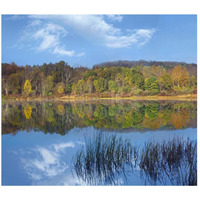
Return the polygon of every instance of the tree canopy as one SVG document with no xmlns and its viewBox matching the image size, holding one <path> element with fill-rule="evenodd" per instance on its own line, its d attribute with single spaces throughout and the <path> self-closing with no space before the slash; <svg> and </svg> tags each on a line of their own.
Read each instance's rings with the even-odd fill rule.
<svg viewBox="0 0 200 200">
<path fill-rule="evenodd" d="M 129 65 L 121 66 L 122 63 L 118 62 L 119 66 L 101 66 L 95 66 L 91 69 L 84 67 L 73 68 L 64 61 L 59 62 L 54 64 L 52 63 L 34 66 L 18 66 L 14 63 L 9 64 L 4 62 L 2 65 L 2 93 L 4 96 L 15 95 L 36 95 L 52 97 L 59 95 L 66 95 L 89 96 L 95 97 L 96 96 L 106 97 L 110 96 L 153 95 L 159 94 L 172 95 L 187 93 L 196 93 L 197 89 L 197 82 L 196 73 L 194 73 L 194 64 L 190 69 L 188 64 L 180 63 L 172 63 L 167 67 L 167 63 L 157 62 L 151 63 L 152 67 L 148 62 L 148 66 L 144 66 L 145 62 L 143 64 L 130 66 Z"/>
</svg>

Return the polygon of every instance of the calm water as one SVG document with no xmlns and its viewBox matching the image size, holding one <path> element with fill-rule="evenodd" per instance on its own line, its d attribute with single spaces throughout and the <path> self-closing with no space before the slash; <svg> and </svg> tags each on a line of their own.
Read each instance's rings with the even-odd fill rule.
<svg viewBox="0 0 200 200">
<path fill-rule="evenodd" d="M 65 103 L 61 102 L 27 103 L 21 103 L 3 102 L 2 107 L 2 185 L 178 185 L 189 184 L 188 180 L 194 180 L 196 176 L 195 172 L 196 168 L 196 151 L 191 147 L 194 147 L 197 139 L 197 106 L 196 102 L 188 102 L 162 101 L 158 102 L 124 101 L 115 101 L 103 100 L 105 101 L 77 102 Z M 102 143 L 103 148 L 110 145 L 108 141 L 110 137 L 121 138 L 121 145 L 125 141 L 129 141 L 136 151 L 131 154 L 131 161 L 122 160 L 117 167 L 115 162 L 119 154 L 125 159 L 125 153 L 121 154 L 120 148 L 116 147 L 116 152 L 104 162 L 102 156 L 100 165 L 88 166 L 87 159 L 92 159 L 91 152 L 89 157 L 87 153 L 88 141 L 92 144 L 92 150 L 97 149 L 95 141 L 97 135 L 102 135 L 104 139 Z M 153 148 L 153 156 L 145 157 L 145 146 L 151 142 L 156 145 L 166 143 L 167 152 L 169 152 L 169 142 L 175 140 L 172 146 L 177 152 L 175 161 L 169 160 L 170 156 L 165 159 L 166 151 L 165 153 L 164 146 Z M 76 162 L 78 152 L 86 152 L 85 156 L 81 162 L 87 165 L 78 166 Z M 161 155 L 157 161 L 155 155 Z M 112 165 L 107 165 L 109 160 Z M 177 142 L 177 149 L 174 147 Z"/>
</svg>

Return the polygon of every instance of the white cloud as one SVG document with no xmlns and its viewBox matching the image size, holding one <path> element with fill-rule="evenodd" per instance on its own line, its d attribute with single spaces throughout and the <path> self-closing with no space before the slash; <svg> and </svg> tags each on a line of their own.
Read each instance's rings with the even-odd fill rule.
<svg viewBox="0 0 200 200">
<path fill-rule="evenodd" d="M 122 22 L 121 21 L 123 20 L 123 16 L 121 15 L 107 15 L 107 18 L 112 21 Z"/>
<path fill-rule="evenodd" d="M 142 46 L 148 42 L 151 38 L 153 35 L 155 31 L 155 29 L 138 29 L 140 30 L 135 30 L 135 32 L 131 34 L 124 36 L 107 36 L 105 45 L 108 47 L 117 48 L 128 47 L 134 44 L 137 44 L 138 46 Z"/>
<path fill-rule="evenodd" d="M 69 154 L 67 148 L 75 148 L 75 146 L 74 142 L 63 142 L 59 143 L 53 144 L 48 147 L 39 147 L 32 149 L 27 149 L 26 151 L 20 152 L 21 157 L 20 159 L 23 165 L 23 167 L 25 171 L 29 177 L 32 182 L 33 185 L 85 185 L 86 183 L 82 180 L 78 179 L 77 175 L 71 173 L 71 169 L 66 163 L 66 162 L 70 162 L 71 158 L 67 160 L 65 156 Z M 26 153 L 29 152 L 28 154 Z"/>
<path fill-rule="evenodd" d="M 69 50 L 71 51 L 66 50 L 64 46 L 61 46 L 61 40 L 62 38 L 67 36 L 68 33 L 66 29 L 60 25 L 52 23 L 52 22 L 45 23 L 40 20 L 41 19 L 37 19 L 35 20 L 31 20 L 26 28 L 23 33 L 22 38 L 17 42 L 21 45 L 24 46 L 29 47 L 34 40 L 36 46 L 32 47 L 32 48 L 38 51 L 42 51 L 46 50 L 54 54 L 60 55 L 63 56 L 72 56 L 76 53 L 75 52 L 74 50 Z"/>
<path fill-rule="evenodd" d="M 63 173 L 65 170 L 69 168 L 67 164 L 66 166 L 66 163 L 60 160 L 60 154 L 54 150 L 52 150 L 42 147 L 36 148 L 38 149 L 33 150 L 32 154 L 37 155 L 36 158 L 32 159 L 32 158 L 23 159 L 23 157 L 21 160 L 24 165 L 24 168 L 29 176 L 34 180 L 40 180 L 44 178 L 45 177 L 53 177 Z"/>
<path fill-rule="evenodd" d="M 53 24 L 49 23 L 50 24 L 47 24 L 33 33 L 33 38 L 37 40 L 37 39 L 41 40 L 40 46 L 37 48 L 40 50 L 44 50 L 50 48 L 55 47 L 55 48 L 59 46 L 61 36 L 66 36 L 67 32 L 64 28 L 58 25 Z M 32 27 L 34 25 L 34 26 L 39 24 L 38 23 L 32 23 Z"/>
<path fill-rule="evenodd" d="M 56 151 L 57 152 L 62 151 L 67 148 L 71 147 L 72 148 L 76 147 L 75 146 L 73 142 L 70 142 L 66 143 L 54 144 L 53 147 Z"/>
<path fill-rule="evenodd" d="M 54 54 L 64 55 L 69 56 L 73 56 L 75 52 L 73 51 L 75 50 L 69 51 L 68 51 L 63 48 L 59 47 L 55 47 L 55 49 L 53 51 Z"/>
<path fill-rule="evenodd" d="M 100 15 L 34 15 L 30 18 L 41 19 L 49 21 L 49 20 L 63 25 L 62 26 L 69 27 L 81 37 L 83 37 L 93 42 L 102 44 L 110 48 L 121 48 L 128 47 L 133 45 L 142 46 L 146 44 L 152 37 L 156 30 L 152 28 L 153 29 L 129 29 L 128 28 L 129 32 L 123 30 L 117 27 L 114 27 L 113 24 L 107 22 L 107 20 L 120 22 L 124 17 L 120 15 L 107 15 L 107 17 Z"/>
</svg>

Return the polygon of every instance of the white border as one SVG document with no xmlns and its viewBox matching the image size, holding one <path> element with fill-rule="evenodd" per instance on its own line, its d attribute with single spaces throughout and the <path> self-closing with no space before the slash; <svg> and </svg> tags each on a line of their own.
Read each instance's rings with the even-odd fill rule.
<svg viewBox="0 0 200 200">
<path fill-rule="evenodd" d="M 169 0 L 165 1 L 159 0 L 142 0 L 138 1 L 128 0 L 119 1 L 115 0 L 97 0 L 99 1 L 91 0 L 55 0 L 57 1 L 43 0 L 5 0 L 0 2 L 0 13 L 3 14 L 199 14 L 200 8 L 198 4 L 199 0 L 192 0 L 188 1 L 182 0 L 178 1 L 174 0 Z M 196 199 L 200 192 L 199 186 L 195 187 L 183 187 L 153 186 L 135 186 L 127 187 L 123 186 L 113 187 L 104 186 L 96 187 L 78 187 L 80 186 L 73 187 L 59 186 L 55 187 L 49 186 L 45 186 L 41 187 L 37 186 L 13 186 L 15 187 L 0 186 L 0 199 L 4 200 L 15 199 L 19 200 L 28 199 L 49 199 L 85 199 L 89 200 L 90 199 L 94 200 L 99 199 L 141 199 L 168 199 Z M 200 46 L 199 39 L 197 46 Z M 198 27 L 198 37 L 199 35 L 199 25 Z M 198 57 L 197 62 L 199 59 L 199 50 L 198 53 Z M 198 23 L 200 20 L 199 15 L 198 17 Z M 199 83 L 198 85 L 198 94 L 199 92 Z M 199 140 L 198 142 L 198 148 L 199 146 Z M 198 121 L 199 123 L 199 116 Z M 198 160 L 199 162 L 199 155 Z M 199 163 L 198 168 L 199 170 Z"/>
</svg>

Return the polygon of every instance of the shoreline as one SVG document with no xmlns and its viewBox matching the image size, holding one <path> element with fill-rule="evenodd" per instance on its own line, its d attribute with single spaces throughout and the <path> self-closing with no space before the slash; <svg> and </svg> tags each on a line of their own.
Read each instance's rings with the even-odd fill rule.
<svg viewBox="0 0 200 200">
<path fill-rule="evenodd" d="M 94 100 L 134 100 L 132 101 L 137 100 L 137 101 L 142 100 L 149 101 L 153 100 L 154 101 L 158 100 L 158 101 L 163 100 L 167 100 L 186 101 L 197 101 L 197 94 L 189 94 L 185 95 L 167 96 L 140 96 L 122 97 L 84 97 L 78 96 L 80 97 L 70 96 L 65 96 L 53 98 L 40 97 L 34 98 L 29 97 L 25 99 L 26 98 L 5 98 L 1 100 L 4 101 L 17 101 L 15 102 L 22 101 L 71 101 Z"/>
</svg>

